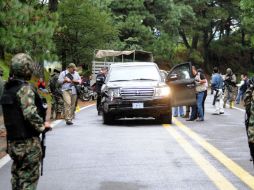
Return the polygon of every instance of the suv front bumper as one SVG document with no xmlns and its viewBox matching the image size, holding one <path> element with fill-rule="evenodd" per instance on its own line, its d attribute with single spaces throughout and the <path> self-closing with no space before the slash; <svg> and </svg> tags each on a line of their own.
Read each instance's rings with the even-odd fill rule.
<svg viewBox="0 0 254 190">
<path fill-rule="evenodd" d="M 157 117 L 163 114 L 164 116 L 165 114 L 170 115 L 171 113 L 171 108 L 169 96 L 164 98 L 158 98 L 137 100 L 137 99 L 133 100 L 117 99 L 109 100 L 108 98 L 103 100 L 103 110 L 105 113 L 109 113 L 119 118 L 124 117 Z M 141 104 L 142 106 L 138 108 L 133 105 L 136 103 Z"/>
</svg>

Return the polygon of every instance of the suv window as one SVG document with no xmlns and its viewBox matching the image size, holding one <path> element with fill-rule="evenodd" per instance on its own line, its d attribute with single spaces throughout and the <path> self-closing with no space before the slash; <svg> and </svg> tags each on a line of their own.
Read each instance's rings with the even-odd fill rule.
<svg viewBox="0 0 254 190">
<path fill-rule="evenodd" d="M 112 82 L 112 81 L 127 80 L 127 81 L 132 80 L 153 80 L 160 81 L 162 80 L 159 72 L 156 66 L 150 65 L 142 65 L 138 66 L 137 65 L 133 66 L 112 67 L 110 70 L 107 81 Z"/>
<path fill-rule="evenodd" d="M 177 79 L 180 80 L 189 79 L 191 78 L 190 73 L 190 69 L 188 68 L 191 68 L 187 65 L 179 65 L 179 66 L 175 68 L 171 74 L 175 74 L 177 75 Z"/>
</svg>

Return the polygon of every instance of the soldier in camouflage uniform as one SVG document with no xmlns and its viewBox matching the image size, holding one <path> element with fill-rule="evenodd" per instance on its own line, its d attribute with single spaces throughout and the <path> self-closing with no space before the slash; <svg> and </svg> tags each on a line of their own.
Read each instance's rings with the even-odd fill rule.
<svg viewBox="0 0 254 190">
<path fill-rule="evenodd" d="M 246 89 L 246 94 L 244 99 L 244 103 L 246 111 L 246 115 L 245 122 L 248 139 L 249 148 L 250 148 L 251 159 L 253 162 L 254 156 L 254 77 L 253 77 L 249 80 L 248 85 L 249 86 L 247 90 Z"/>
<path fill-rule="evenodd" d="M 61 89 L 61 85 L 58 81 L 60 71 L 56 69 L 55 68 L 53 73 L 54 74 L 52 74 L 48 84 L 48 90 L 50 94 L 51 92 L 51 119 L 60 119 L 63 117 L 64 107 L 64 103 Z M 54 116 L 55 114 L 55 118 Z"/>
<path fill-rule="evenodd" d="M 4 92 L 1 101 L 2 107 L 3 109 L 4 123 L 7 130 L 7 153 L 9 154 L 13 161 L 11 173 L 12 173 L 12 177 L 11 181 L 13 190 L 35 190 L 39 179 L 39 170 L 42 152 L 39 135 L 40 133 L 48 131 L 50 127 L 49 123 L 43 121 L 42 114 L 42 102 L 37 92 L 27 81 L 31 78 L 33 69 L 32 68 L 33 60 L 26 54 L 21 53 L 14 56 L 11 61 L 10 72 L 10 78 L 5 85 Z"/>
<path fill-rule="evenodd" d="M 235 75 L 229 67 L 226 71 L 226 74 L 224 80 L 224 104 L 223 106 L 225 109 L 226 105 L 227 100 L 228 100 L 230 104 L 230 108 L 233 108 L 233 102 L 235 101 L 236 97 L 237 88 L 236 83 L 236 77 Z"/>
</svg>

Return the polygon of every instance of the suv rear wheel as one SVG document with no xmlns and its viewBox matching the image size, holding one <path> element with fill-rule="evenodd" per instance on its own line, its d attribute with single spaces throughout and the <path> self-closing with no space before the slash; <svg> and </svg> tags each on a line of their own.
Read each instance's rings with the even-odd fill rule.
<svg viewBox="0 0 254 190">
<path fill-rule="evenodd" d="M 107 113 L 103 112 L 103 124 L 113 124 L 115 119 L 114 115 Z"/>
</svg>

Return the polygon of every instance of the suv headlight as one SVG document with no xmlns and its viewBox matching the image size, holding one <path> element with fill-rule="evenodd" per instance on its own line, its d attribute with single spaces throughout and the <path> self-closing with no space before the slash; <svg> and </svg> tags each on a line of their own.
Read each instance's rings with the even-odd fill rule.
<svg viewBox="0 0 254 190">
<path fill-rule="evenodd" d="M 160 87 L 155 89 L 155 96 L 158 97 L 166 97 L 170 95 L 170 87 L 166 86 L 168 87 Z"/>
<path fill-rule="evenodd" d="M 121 97 L 120 93 L 120 89 L 118 88 L 111 88 L 113 89 L 108 89 L 108 93 L 109 97 L 113 98 L 117 98 Z"/>
</svg>

